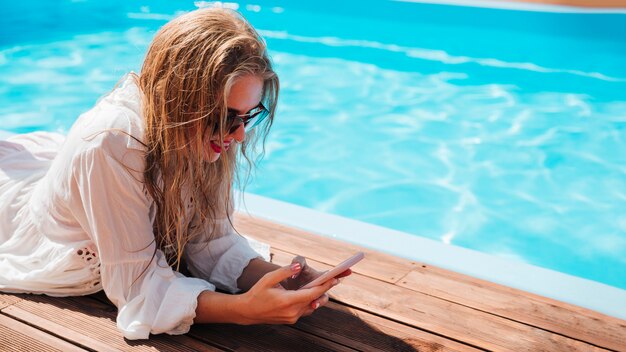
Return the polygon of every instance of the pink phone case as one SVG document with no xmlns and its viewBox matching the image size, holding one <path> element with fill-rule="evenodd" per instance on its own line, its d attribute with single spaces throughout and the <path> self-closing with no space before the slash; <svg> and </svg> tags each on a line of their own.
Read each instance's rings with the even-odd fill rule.
<svg viewBox="0 0 626 352">
<path fill-rule="evenodd" d="M 360 261 L 364 258 L 364 252 L 358 252 L 353 256 L 343 262 L 339 264 L 331 270 L 327 271 L 317 278 L 303 286 L 299 289 L 305 289 L 317 286 L 331 279 L 340 274 L 354 265 Z"/>
</svg>

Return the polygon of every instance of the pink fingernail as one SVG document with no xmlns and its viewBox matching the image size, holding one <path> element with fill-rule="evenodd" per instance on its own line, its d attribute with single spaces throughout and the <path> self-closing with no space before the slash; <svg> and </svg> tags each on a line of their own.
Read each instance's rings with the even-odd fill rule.
<svg viewBox="0 0 626 352">
<path fill-rule="evenodd" d="M 313 309 L 318 309 L 320 305 L 320 304 L 321 303 L 317 302 L 313 304 Z"/>
<path fill-rule="evenodd" d="M 298 276 L 295 274 L 291 276 L 291 279 L 294 279 Z"/>
<path fill-rule="evenodd" d="M 301 264 L 299 263 L 295 263 L 291 264 L 291 270 L 295 272 L 297 272 L 301 270 Z"/>
</svg>

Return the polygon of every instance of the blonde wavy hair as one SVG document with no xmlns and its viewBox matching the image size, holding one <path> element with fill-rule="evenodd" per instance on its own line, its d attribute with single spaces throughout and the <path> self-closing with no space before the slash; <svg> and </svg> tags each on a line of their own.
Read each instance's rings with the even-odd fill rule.
<svg viewBox="0 0 626 352">
<path fill-rule="evenodd" d="M 263 146 L 273 121 L 279 88 L 279 80 L 271 65 L 264 42 L 251 25 L 237 12 L 225 9 L 210 8 L 193 11 L 180 16 L 163 26 L 156 34 L 149 48 L 137 81 L 143 96 L 142 110 L 145 123 L 144 143 L 146 147 L 144 181 L 146 189 L 154 200 L 157 208 L 154 229 L 157 247 L 165 253 L 169 264 L 179 269 L 184 249 L 189 240 L 204 232 L 213 238 L 217 233 L 216 220 L 227 218 L 232 226 L 233 194 L 232 184 L 237 183 L 244 187 L 255 163 L 264 152 L 257 153 L 255 146 L 260 138 Z M 253 75 L 263 80 L 262 102 L 269 110 L 269 117 L 252 132 L 248 132 L 244 142 L 225 151 L 217 162 L 210 163 L 203 160 L 206 136 L 217 137 L 222 141 L 227 133 L 227 100 L 229 92 L 236 80 L 247 75 Z M 247 166 L 244 179 L 238 175 L 238 166 Z"/>
</svg>

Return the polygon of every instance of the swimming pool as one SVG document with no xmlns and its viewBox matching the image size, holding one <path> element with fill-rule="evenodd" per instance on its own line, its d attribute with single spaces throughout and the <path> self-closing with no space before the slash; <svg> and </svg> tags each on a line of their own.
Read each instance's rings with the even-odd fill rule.
<svg viewBox="0 0 626 352">
<path fill-rule="evenodd" d="M 265 36 L 282 83 L 279 117 L 269 140 L 267 154 L 248 192 L 359 220 L 451 244 L 551 269 L 626 289 L 626 128 L 626 13 L 535 12 L 391 1 L 296 2 L 257 1 L 239 4 L 239 9 Z M 142 57 L 154 31 L 178 12 L 196 8 L 193 2 L 179 4 L 163 1 L 35 1 L 4 4 L 6 25 L 0 27 L 0 128 L 15 132 L 66 129 L 128 70 L 139 70 Z"/>
</svg>

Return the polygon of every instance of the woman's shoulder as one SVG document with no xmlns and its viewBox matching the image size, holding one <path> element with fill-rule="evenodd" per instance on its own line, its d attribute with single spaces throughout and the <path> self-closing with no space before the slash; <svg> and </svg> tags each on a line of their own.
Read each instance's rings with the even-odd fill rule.
<svg viewBox="0 0 626 352">
<path fill-rule="evenodd" d="M 73 155 L 72 159 L 77 160 L 84 154 L 93 155 L 93 151 L 97 151 L 96 155 L 107 155 L 130 166 L 142 168 L 145 150 L 144 139 L 144 124 L 141 111 L 141 96 L 138 88 L 130 74 L 112 91 L 100 99 L 93 108 L 81 115 L 68 132 L 64 148 L 65 152 Z"/>
<path fill-rule="evenodd" d="M 121 83 L 112 91 L 100 99 L 94 107 L 80 116 L 69 131 L 68 138 L 78 139 L 86 147 L 108 147 L 116 149 L 124 148 L 142 151 L 146 149 L 143 143 L 144 137 L 144 123 L 141 110 L 141 95 L 138 87 L 134 80 L 133 75 L 129 74 L 122 79 Z"/>
</svg>

